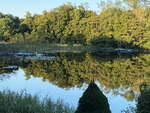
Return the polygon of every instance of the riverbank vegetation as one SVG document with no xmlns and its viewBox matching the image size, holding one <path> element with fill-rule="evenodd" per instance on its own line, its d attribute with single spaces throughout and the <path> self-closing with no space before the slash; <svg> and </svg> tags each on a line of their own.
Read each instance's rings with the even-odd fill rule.
<svg viewBox="0 0 150 113">
<path fill-rule="evenodd" d="M 30 96 L 32 95 L 25 93 L 27 92 L 17 93 L 9 91 L 3 91 L 1 92 L 0 90 L 0 113 L 74 113 L 74 110 L 70 107 L 67 106 L 69 105 L 66 105 L 61 101 L 54 102 L 52 101 L 48 98 L 46 98 L 42 101 L 38 98 L 40 97 L 34 96 Z"/>
<path fill-rule="evenodd" d="M 136 106 L 132 107 L 134 106 L 131 106 L 122 111 L 121 113 L 149 113 L 150 109 L 149 105 L 150 107 L 150 97 L 149 99 L 150 93 L 150 84 L 148 83 L 144 83 L 140 85 L 140 95 L 138 97 Z"/>
<path fill-rule="evenodd" d="M 31 42 L 35 42 L 33 41 L 44 43 L 48 42 L 50 44 L 70 44 L 95 45 L 105 47 L 112 47 L 116 48 L 120 47 L 127 48 L 135 47 L 150 48 L 150 23 L 149 25 L 150 19 L 150 9 L 149 4 L 147 0 L 125 0 L 117 2 L 113 3 L 103 2 L 103 6 L 104 6 L 102 10 L 99 14 L 93 11 L 88 9 L 81 5 L 79 6 L 75 6 L 68 4 L 63 5 L 50 11 L 45 11 L 41 14 L 32 15 L 30 12 L 26 12 L 25 18 L 20 19 L 11 15 L 5 14 L 0 13 L 0 40 L 7 42 L 13 42 L 17 43 L 26 41 Z"/>
</svg>

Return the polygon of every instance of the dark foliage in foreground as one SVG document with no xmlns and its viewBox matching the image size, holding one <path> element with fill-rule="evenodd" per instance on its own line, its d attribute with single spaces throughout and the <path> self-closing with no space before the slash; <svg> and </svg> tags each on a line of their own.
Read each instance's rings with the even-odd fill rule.
<svg viewBox="0 0 150 113">
<path fill-rule="evenodd" d="M 108 102 L 107 98 L 105 96 L 99 89 L 95 83 L 90 83 L 89 87 L 87 89 L 84 93 L 82 97 L 81 97 L 79 101 L 79 105 L 76 112 L 74 113 L 111 113 Z"/>
<path fill-rule="evenodd" d="M 8 91 L 2 91 L 4 92 L 0 92 L 0 113 L 71 113 L 75 112 L 69 107 L 68 108 L 66 104 L 65 106 L 62 101 L 54 102 L 53 103 L 50 99 L 46 98 L 42 101 L 39 100 L 39 97 L 36 96 L 32 96 L 24 92 L 20 93 L 21 94 L 17 93 Z"/>
</svg>

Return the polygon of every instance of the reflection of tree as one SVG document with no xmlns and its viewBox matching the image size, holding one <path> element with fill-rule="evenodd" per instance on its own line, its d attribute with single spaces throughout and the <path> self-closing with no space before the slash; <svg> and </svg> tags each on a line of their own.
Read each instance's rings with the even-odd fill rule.
<svg viewBox="0 0 150 113">
<path fill-rule="evenodd" d="M 136 95 L 134 91 L 133 90 L 129 90 L 124 93 L 119 95 L 122 96 L 128 100 L 129 101 L 133 101 L 136 97 Z"/>
<path fill-rule="evenodd" d="M 120 57 L 116 56 L 116 58 L 110 59 L 104 59 L 105 55 L 101 60 L 94 59 L 96 58 L 90 55 L 92 54 L 84 54 L 84 60 L 82 54 L 79 54 L 75 53 L 71 55 L 67 55 L 67 53 L 63 55 L 57 55 L 57 59 L 52 61 L 40 61 L 34 60 L 26 62 L 27 66 L 28 67 L 24 67 L 26 74 L 29 78 L 31 74 L 32 75 L 36 77 L 41 77 L 44 79 L 42 80 L 47 80 L 52 83 L 59 86 L 60 87 L 67 88 L 76 86 L 80 87 L 84 83 L 90 83 L 90 81 L 94 79 L 99 82 L 101 83 L 101 87 L 102 87 L 108 92 L 112 91 L 114 94 L 118 94 L 131 100 L 135 97 L 134 93 L 138 91 L 138 86 L 143 82 L 149 81 L 150 66 L 149 68 L 150 56 L 148 55 L 143 55 L 130 57 L 125 59 Z M 121 91 L 125 91 L 126 92 L 121 93 L 117 91 L 121 88 Z M 80 59 L 79 55 L 81 56 L 82 60 L 78 60 Z"/>
<path fill-rule="evenodd" d="M 141 88 L 141 93 L 138 99 L 137 109 L 137 113 L 150 113 L 150 85 L 146 84 L 142 84 L 140 90 Z"/>
<path fill-rule="evenodd" d="M 81 58 L 85 55 L 81 54 L 57 54 L 58 58 L 56 60 L 50 61 L 42 61 L 32 60 L 28 62 L 29 64 L 28 66 L 24 68 L 25 72 L 29 79 L 31 74 L 32 75 L 36 77 L 41 77 L 44 79 L 42 80 L 47 80 L 52 83 L 59 86 L 59 87 L 68 88 L 72 87 L 76 85 L 76 86 L 80 87 L 84 81 L 82 81 L 84 80 L 80 77 L 79 72 L 75 71 L 78 67 L 76 67 L 78 62 L 82 62 L 83 58 Z M 72 76 L 75 75 L 77 76 Z"/>
<path fill-rule="evenodd" d="M 90 84 L 86 90 L 83 95 L 80 99 L 79 101 L 79 105 L 75 113 L 111 113 L 108 102 L 107 98 L 105 96 L 99 89 L 95 83 L 90 83 Z"/>
<path fill-rule="evenodd" d="M 1 68 L 0 66 L 0 74 L 7 74 L 11 73 L 15 70 L 18 68 L 9 68 L 5 67 L 7 68 L 3 67 Z"/>
<path fill-rule="evenodd" d="M 1 75 L 0 79 L 3 80 L 3 78 L 7 78 L 6 74 L 9 74 L 18 69 L 17 66 L 17 64 L 18 66 L 20 61 L 18 59 L 7 57 L 0 57 L 0 73 Z M 5 73 L 5 77 L 4 75 Z"/>
</svg>

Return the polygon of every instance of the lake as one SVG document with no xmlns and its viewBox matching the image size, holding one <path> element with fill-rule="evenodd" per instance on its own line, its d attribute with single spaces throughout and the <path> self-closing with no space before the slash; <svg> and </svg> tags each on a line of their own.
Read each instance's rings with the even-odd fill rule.
<svg viewBox="0 0 150 113">
<path fill-rule="evenodd" d="M 56 101 L 60 98 L 62 100 L 70 106 L 77 108 L 79 99 L 87 88 L 91 81 L 95 81 L 101 92 L 105 95 L 108 100 L 109 105 L 112 113 L 121 113 L 122 110 L 130 106 L 135 106 L 137 102 L 137 98 L 140 93 L 140 86 L 144 83 L 150 83 L 150 55 L 148 54 L 137 53 L 131 54 L 126 53 L 120 54 L 112 53 L 90 52 L 92 53 L 82 52 L 83 53 L 68 52 L 58 53 L 46 53 L 44 57 L 45 59 L 41 58 L 41 56 L 37 58 L 26 57 L 6 56 L 1 56 L 0 59 L 0 91 L 7 90 L 18 92 L 25 91 L 30 94 L 34 95 L 38 95 L 41 99 L 47 96 L 51 98 L 52 100 Z M 51 58 L 53 59 L 46 59 Z"/>
</svg>

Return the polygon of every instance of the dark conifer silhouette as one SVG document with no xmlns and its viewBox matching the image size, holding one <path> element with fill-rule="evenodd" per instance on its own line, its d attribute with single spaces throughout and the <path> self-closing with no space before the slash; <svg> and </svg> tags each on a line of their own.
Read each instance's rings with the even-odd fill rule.
<svg viewBox="0 0 150 113">
<path fill-rule="evenodd" d="M 108 101 L 106 97 L 100 90 L 97 85 L 93 82 L 91 83 L 90 83 L 88 87 L 81 98 L 80 97 L 79 104 L 79 105 L 75 113 L 111 113 L 109 106 Z"/>
</svg>

